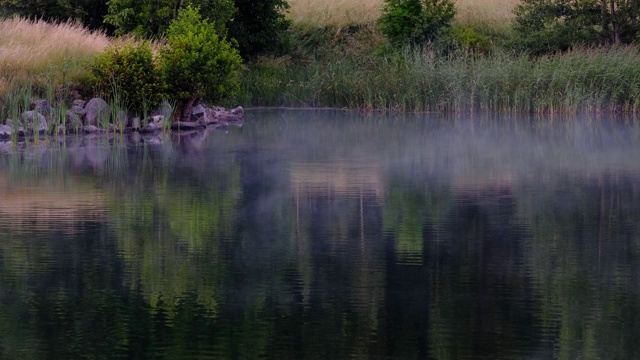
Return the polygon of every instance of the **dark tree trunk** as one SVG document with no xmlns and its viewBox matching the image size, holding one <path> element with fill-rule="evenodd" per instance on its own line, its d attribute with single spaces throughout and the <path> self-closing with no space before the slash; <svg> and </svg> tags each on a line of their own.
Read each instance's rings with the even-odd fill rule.
<svg viewBox="0 0 640 360">
<path fill-rule="evenodd" d="M 609 27 L 609 15 L 608 13 L 606 0 L 601 0 L 601 7 L 602 27 L 602 31 L 605 38 L 608 43 L 612 43 L 614 40 L 612 34 L 612 32 Z"/>
<path fill-rule="evenodd" d="M 177 107 L 174 121 L 185 121 L 187 122 L 191 120 L 191 113 L 194 107 L 200 102 L 200 98 L 193 98 L 186 100 L 179 100 L 177 103 Z"/>
<path fill-rule="evenodd" d="M 610 0 L 610 14 L 612 26 L 613 34 L 613 43 L 615 44 L 619 44 L 620 42 L 620 28 L 619 24 L 617 20 L 616 13 L 615 0 Z"/>
</svg>

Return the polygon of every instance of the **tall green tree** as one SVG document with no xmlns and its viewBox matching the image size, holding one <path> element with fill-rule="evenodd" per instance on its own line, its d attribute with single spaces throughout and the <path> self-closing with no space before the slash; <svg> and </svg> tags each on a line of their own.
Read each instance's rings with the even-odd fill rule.
<svg viewBox="0 0 640 360">
<path fill-rule="evenodd" d="M 105 23 L 115 26 L 117 34 L 123 34 L 132 33 L 140 36 L 147 37 L 162 35 L 167 31 L 170 22 L 178 17 L 180 10 L 188 6 L 200 7 L 200 14 L 214 24 L 219 34 L 225 34 L 226 25 L 232 18 L 236 10 L 234 6 L 233 0 L 108 0 L 108 13 L 104 19 Z"/>
<path fill-rule="evenodd" d="M 516 44 L 535 55 L 558 51 L 563 51 L 577 45 L 607 45 L 636 42 L 638 35 L 638 12 L 640 5 L 640 0 L 522 0 L 521 4 L 516 7 L 515 12 L 514 28 L 518 36 Z"/>
<path fill-rule="evenodd" d="M 238 42 L 240 52 L 243 57 L 250 58 L 261 54 L 280 51 L 286 44 L 286 31 L 289 27 L 290 23 L 285 17 L 285 12 L 289 7 L 288 3 L 284 0 L 235 0 L 235 5 L 238 11 L 233 20 L 229 25 L 229 35 Z"/>
</svg>

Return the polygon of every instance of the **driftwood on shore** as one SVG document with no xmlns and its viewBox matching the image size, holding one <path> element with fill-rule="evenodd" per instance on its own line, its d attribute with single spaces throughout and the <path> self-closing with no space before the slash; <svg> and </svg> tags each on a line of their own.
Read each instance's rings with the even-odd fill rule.
<svg viewBox="0 0 640 360">
<path fill-rule="evenodd" d="M 113 110 L 107 102 L 99 98 L 93 98 L 87 102 L 78 99 L 73 101 L 71 107 L 63 114 L 46 100 L 37 100 L 32 103 L 32 109 L 21 114 L 19 119 L 8 119 L 0 124 L 0 138 L 16 138 L 32 136 L 36 134 L 56 134 L 79 133 L 87 134 L 102 133 L 132 133 L 151 134 L 164 131 L 189 131 L 211 127 L 223 127 L 231 124 L 241 126 L 244 120 L 244 111 L 242 107 L 227 109 L 220 107 L 211 107 L 205 104 L 200 104 L 194 107 L 188 121 L 172 122 L 173 109 L 169 103 L 165 102 L 161 104 L 159 108 L 144 119 L 137 117 L 129 116 L 126 112 Z"/>
</svg>

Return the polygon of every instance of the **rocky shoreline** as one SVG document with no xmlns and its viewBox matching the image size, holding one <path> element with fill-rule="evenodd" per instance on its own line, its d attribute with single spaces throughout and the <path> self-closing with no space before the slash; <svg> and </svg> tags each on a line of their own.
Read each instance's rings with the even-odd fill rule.
<svg viewBox="0 0 640 360">
<path fill-rule="evenodd" d="M 172 115 L 174 110 L 168 102 L 163 102 L 157 109 L 144 119 L 129 116 L 126 112 L 113 109 L 106 101 L 100 98 L 94 98 L 86 102 L 80 99 L 73 100 L 71 107 L 62 114 L 60 110 L 55 108 L 46 100 L 36 100 L 31 103 L 31 110 L 22 113 L 18 120 L 12 119 L 7 119 L 4 124 L 0 124 L 0 139 L 12 139 L 30 137 L 35 135 L 116 133 L 129 134 L 135 133 L 148 134 L 171 131 L 179 132 L 236 125 L 241 126 L 244 120 L 244 111 L 242 107 L 227 109 L 220 107 L 211 107 L 202 103 L 193 107 L 189 121 L 172 122 Z M 64 118 L 64 122 L 57 120 Z"/>
</svg>

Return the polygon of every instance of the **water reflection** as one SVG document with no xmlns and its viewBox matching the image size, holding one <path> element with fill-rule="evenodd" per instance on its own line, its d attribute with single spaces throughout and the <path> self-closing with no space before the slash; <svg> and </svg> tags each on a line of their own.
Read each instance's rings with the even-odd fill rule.
<svg viewBox="0 0 640 360">
<path fill-rule="evenodd" d="M 13 147 L 0 156 L 0 349 L 2 358 L 113 358 L 330 359 L 636 358 L 640 321 L 638 263 L 640 252 L 640 133 L 635 125 L 604 121 L 528 121 L 524 119 L 442 118 L 435 115 L 408 115 L 398 118 L 374 115 L 269 111 L 249 113 L 245 127 L 178 136 L 66 138 Z"/>
</svg>

